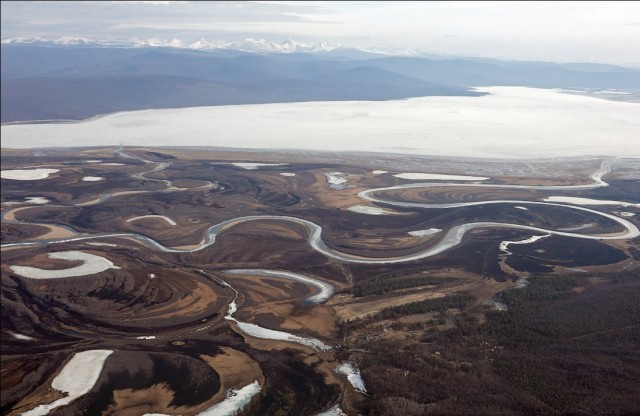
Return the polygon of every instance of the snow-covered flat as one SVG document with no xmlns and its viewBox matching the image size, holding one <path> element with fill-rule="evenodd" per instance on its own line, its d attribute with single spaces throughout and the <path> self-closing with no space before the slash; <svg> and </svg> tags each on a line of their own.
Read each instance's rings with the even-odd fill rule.
<svg viewBox="0 0 640 416">
<path fill-rule="evenodd" d="M 19 180 L 25 181 L 28 180 L 38 180 L 45 179 L 49 178 L 51 174 L 59 172 L 59 169 L 50 169 L 41 168 L 37 169 L 24 169 L 4 170 L 0 171 L 0 178 L 4 179 Z"/>
<path fill-rule="evenodd" d="M 342 363 L 336 370 L 338 373 L 346 375 L 348 380 L 353 387 L 358 391 L 365 394 L 367 393 L 364 383 L 361 377 L 360 371 L 355 363 Z"/>
<path fill-rule="evenodd" d="M 196 416 L 233 416 L 240 412 L 251 400 L 256 395 L 261 391 L 261 387 L 258 381 L 257 380 L 237 390 L 233 389 L 229 390 L 225 399 L 200 413 Z"/>
<path fill-rule="evenodd" d="M 486 177 L 480 177 L 461 175 L 434 174 L 428 173 L 399 173 L 392 176 L 402 179 L 419 180 L 446 180 L 469 181 L 478 181 L 490 179 Z"/>
<path fill-rule="evenodd" d="M 412 231 L 408 232 L 409 235 L 417 237 L 429 236 L 434 235 L 442 231 L 441 229 L 433 228 L 428 228 L 430 229 Z"/>
<path fill-rule="evenodd" d="M 64 252 L 48 253 L 49 258 L 72 261 L 81 260 L 83 264 L 72 268 L 59 270 L 49 270 L 26 266 L 9 266 L 12 271 L 21 276 L 34 279 L 47 279 L 72 277 L 89 275 L 99 273 L 108 269 L 120 269 L 120 267 L 116 266 L 110 261 L 102 257 L 95 255 L 78 251 L 68 251 Z"/>
<path fill-rule="evenodd" d="M 329 151 L 364 151 L 445 156 L 500 158 L 545 158 L 583 155 L 602 156 L 640 157 L 640 146 L 634 146 L 640 136 L 640 103 L 615 101 L 547 89 L 520 87 L 483 87 L 476 90 L 490 94 L 479 97 L 426 97 L 381 101 L 307 102 L 199 107 L 121 112 L 76 123 L 4 125 L 0 127 L 3 147 L 16 148 L 76 146 L 80 140 L 93 145 L 178 146 L 212 146 L 211 136 L 215 132 L 215 147 L 237 147 L 239 142 L 246 148 L 272 149 L 277 148 Z"/>
<path fill-rule="evenodd" d="M 602 200 L 586 198 L 579 197 L 561 196 L 551 196 L 543 199 L 547 202 L 554 202 L 567 203 L 579 205 L 612 205 L 626 207 L 640 207 L 640 203 L 632 203 L 620 201 L 610 200 Z"/>
<path fill-rule="evenodd" d="M 139 216 L 131 218 L 125 221 L 128 223 L 141 219 L 150 218 L 158 218 L 163 220 L 169 224 L 169 225 L 176 226 L 177 224 L 175 221 L 170 218 L 166 216 L 160 215 L 142 215 L 144 216 Z"/>
<path fill-rule="evenodd" d="M 82 178 L 82 181 L 87 182 L 94 182 L 101 181 L 105 179 L 104 177 L 88 176 L 86 176 Z"/>
<path fill-rule="evenodd" d="M 347 208 L 348 210 L 354 212 L 363 214 L 374 215 L 398 215 L 397 212 L 387 210 L 382 208 L 363 205 L 358 205 Z"/>
<path fill-rule="evenodd" d="M 98 379 L 104 365 L 105 360 L 114 352 L 110 350 L 90 350 L 76 353 L 73 357 L 62 369 L 58 375 L 53 380 L 51 384 L 52 388 L 67 394 L 67 396 L 48 404 L 42 404 L 22 414 L 24 416 L 40 416 L 47 415 L 52 409 L 69 404 L 74 400 L 89 392 L 93 387 Z"/>
</svg>

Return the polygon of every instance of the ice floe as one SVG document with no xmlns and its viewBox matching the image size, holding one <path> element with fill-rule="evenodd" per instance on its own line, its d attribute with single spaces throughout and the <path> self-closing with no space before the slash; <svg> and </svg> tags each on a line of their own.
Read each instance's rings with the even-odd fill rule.
<svg viewBox="0 0 640 416">
<path fill-rule="evenodd" d="M 586 198 L 577 197 L 561 196 L 552 196 L 542 199 L 547 202 L 552 202 L 569 203 L 579 205 L 612 205 L 626 207 L 640 207 L 640 203 L 632 203 L 620 201 L 608 200 L 602 200 Z"/>
<path fill-rule="evenodd" d="M 177 224 L 175 221 L 170 218 L 166 216 L 160 215 L 142 215 L 144 216 L 139 216 L 131 218 L 125 221 L 128 223 L 141 219 L 150 218 L 157 218 L 162 219 L 172 226 L 176 226 Z"/>
<path fill-rule="evenodd" d="M 441 229 L 433 228 L 428 228 L 430 229 L 412 231 L 408 232 L 409 235 L 417 237 L 430 236 L 438 233 L 442 231 Z"/>
<path fill-rule="evenodd" d="M 490 179 L 487 177 L 482 177 L 459 175 L 436 174 L 426 173 L 399 173 L 392 176 L 403 179 L 420 180 L 447 180 L 470 181 L 478 181 Z"/>
<path fill-rule="evenodd" d="M 398 215 L 399 213 L 392 211 L 387 210 L 382 208 L 363 205 L 357 205 L 348 208 L 348 210 L 354 212 L 362 214 L 375 215 Z"/>
<path fill-rule="evenodd" d="M 82 178 L 82 181 L 87 182 L 94 182 L 101 181 L 105 179 L 104 177 L 88 176 L 86 176 Z"/>
<path fill-rule="evenodd" d="M 28 180 L 38 180 L 45 179 L 49 178 L 51 174 L 59 172 L 59 169 L 48 169 L 43 168 L 39 169 L 26 169 L 4 170 L 0 171 L 0 178 L 4 179 L 19 180 L 25 181 Z"/>
<path fill-rule="evenodd" d="M 41 416 L 46 415 L 53 409 L 68 404 L 87 393 L 92 389 L 98 379 L 106 360 L 114 351 L 108 350 L 90 350 L 76 353 L 70 361 L 65 365 L 57 376 L 52 380 L 51 387 L 54 389 L 67 394 L 67 396 L 48 404 L 42 404 L 22 414 L 22 416 Z"/>
<path fill-rule="evenodd" d="M 54 259 L 73 261 L 79 260 L 84 263 L 73 268 L 58 270 L 50 270 L 27 266 L 10 266 L 10 269 L 15 273 L 21 276 L 34 279 L 44 279 L 72 277 L 89 275 L 99 273 L 108 269 L 120 269 L 120 267 L 116 266 L 110 261 L 102 257 L 95 255 L 78 251 L 68 251 L 64 252 L 48 253 L 49 258 Z"/>
<path fill-rule="evenodd" d="M 360 371 L 355 363 L 342 363 L 336 370 L 338 373 L 346 375 L 348 380 L 355 390 L 365 394 L 367 393 L 364 383 L 361 377 Z"/>
</svg>

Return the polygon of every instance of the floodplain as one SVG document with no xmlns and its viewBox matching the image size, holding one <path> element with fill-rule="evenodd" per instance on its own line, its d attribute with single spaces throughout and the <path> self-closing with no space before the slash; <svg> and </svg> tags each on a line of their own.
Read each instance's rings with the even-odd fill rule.
<svg viewBox="0 0 640 416">
<path fill-rule="evenodd" d="M 225 150 L 206 148 L 97 147 L 72 149 L 2 150 L 2 180 L 2 414 L 164 414 L 168 415 L 249 414 L 460 414 L 472 408 L 478 413 L 578 413 L 587 406 L 597 413 L 640 407 L 638 386 L 628 383 L 640 374 L 636 349 L 640 316 L 636 302 L 640 281 L 640 162 L 636 159 L 592 157 L 530 160 L 479 160 L 320 152 Z M 586 372 L 571 380 L 564 378 L 568 354 L 577 354 L 579 364 L 599 375 L 590 381 L 605 393 L 600 398 L 587 395 Z M 77 372 L 79 387 L 67 375 L 87 356 L 87 369 Z M 547 352 L 540 368 L 531 365 L 538 347 Z M 593 347 L 576 352 L 574 342 Z M 596 312 L 590 305 L 607 305 Z"/>
</svg>

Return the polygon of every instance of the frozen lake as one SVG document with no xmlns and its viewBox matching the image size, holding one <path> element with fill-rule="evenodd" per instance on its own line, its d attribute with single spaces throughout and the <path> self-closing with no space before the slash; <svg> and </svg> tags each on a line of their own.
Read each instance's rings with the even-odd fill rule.
<svg viewBox="0 0 640 416">
<path fill-rule="evenodd" d="M 611 156 L 640 157 L 640 146 L 635 146 L 640 135 L 640 103 L 612 101 L 553 90 L 518 87 L 484 87 L 477 90 L 491 93 L 481 97 L 426 97 L 387 101 L 317 102 L 203 107 L 122 112 L 75 123 L 7 125 L 1 127 L 3 148 L 76 146 L 80 143 L 87 145 L 187 146 L 234 147 L 272 149 L 300 149 L 334 151 L 366 151 L 466 157 L 519 158 L 577 156 Z"/>
</svg>

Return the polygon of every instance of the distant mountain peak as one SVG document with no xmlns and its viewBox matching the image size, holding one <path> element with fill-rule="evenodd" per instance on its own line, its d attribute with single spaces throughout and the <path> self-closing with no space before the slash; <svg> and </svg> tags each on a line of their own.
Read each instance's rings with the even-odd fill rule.
<svg viewBox="0 0 640 416">
<path fill-rule="evenodd" d="M 71 46 L 75 45 L 84 46 L 135 47 L 158 47 L 181 48 L 206 51 L 223 50 L 236 50 L 255 53 L 327 53 L 338 50 L 349 50 L 375 54 L 395 56 L 418 56 L 420 52 L 404 48 L 380 48 L 362 49 L 345 46 L 339 43 L 332 44 L 325 41 L 312 45 L 306 44 L 292 39 L 288 39 L 281 43 L 274 42 L 261 38 L 254 38 L 248 37 L 241 41 L 209 40 L 202 38 L 192 42 L 185 42 L 177 38 L 165 39 L 158 37 L 143 39 L 137 37 L 121 40 L 98 40 L 79 37 L 66 36 L 57 38 L 34 38 L 18 37 L 4 38 L 0 41 L 5 45 L 16 44 L 54 44 L 64 46 Z"/>
</svg>

